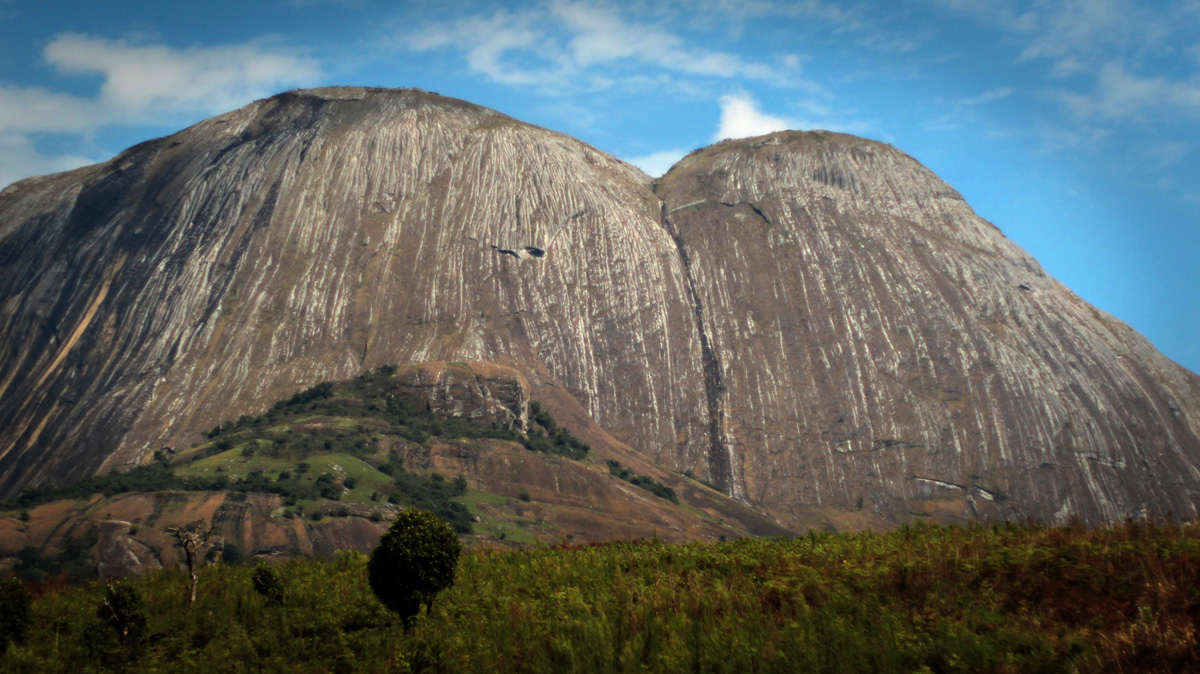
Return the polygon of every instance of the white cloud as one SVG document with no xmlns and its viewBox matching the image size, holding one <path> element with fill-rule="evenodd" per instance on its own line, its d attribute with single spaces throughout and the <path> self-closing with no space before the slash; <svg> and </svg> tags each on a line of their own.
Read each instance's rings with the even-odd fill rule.
<svg viewBox="0 0 1200 674">
<path fill-rule="evenodd" d="M 35 87 L 16 87 L 0 85 L 0 133 L 56 132 L 60 133 L 83 132 L 108 122 L 108 114 L 100 111 L 94 101 Z"/>
<path fill-rule="evenodd" d="M 0 182 L 10 182 L 21 177 L 77 167 L 92 161 L 78 156 L 49 156 L 39 153 L 26 133 L 88 134 L 106 126 L 144 124 L 171 125 L 206 114 L 224 112 L 287 87 L 311 84 L 323 77 L 316 62 L 260 41 L 243 44 L 178 49 L 158 44 L 138 44 L 68 33 L 51 40 L 43 50 L 44 61 L 65 75 L 99 75 L 101 82 L 97 95 L 88 98 L 35 87 L 0 86 Z"/>
<path fill-rule="evenodd" d="M 960 100 L 958 104 L 962 106 L 976 106 L 1005 99 L 1015 93 L 1014 89 L 1010 87 L 1001 87 L 992 89 L 975 96 Z"/>
<path fill-rule="evenodd" d="M 573 36 L 567 44 L 575 63 L 582 66 L 628 59 L 688 74 L 729 78 L 772 79 L 778 75 L 767 65 L 744 61 L 737 55 L 689 46 L 677 35 L 660 29 L 650 24 L 627 21 L 610 9 L 580 2 L 558 0 L 551 5 L 551 14 L 561 21 Z"/>
<path fill-rule="evenodd" d="M 256 44 L 180 49 L 159 45 L 136 45 L 79 35 L 61 35 L 45 46 L 43 59 L 66 75 L 99 75 L 102 81 L 97 97 L 82 97 L 34 87 L 0 86 L 0 133 L 23 132 L 77 133 L 90 131 L 109 124 L 170 123 L 177 114 L 192 116 L 226 111 L 290 86 L 315 83 L 322 76 L 316 62 Z"/>
<path fill-rule="evenodd" d="M 636 166 L 652 177 L 659 177 L 666 173 L 671 167 L 689 152 L 689 150 L 674 148 L 636 157 L 628 158 L 624 160 Z"/>
<path fill-rule="evenodd" d="M 1067 57 L 1057 60 L 1053 65 L 1050 72 L 1050 76 L 1056 79 L 1063 79 L 1078 74 L 1087 72 L 1088 68 L 1081 62 L 1074 57 Z"/>
<path fill-rule="evenodd" d="M 979 23 L 1004 31 L 1006 42 L 1015 46 L 1015 62 L 1046 65 L 1047 96 L 1063 105 L 1077 123 L 1074 130 L 1063 124 L 1047 135 L 1051 147 L 1075 147 L 1112 138 L 1114 129 L 1087 128 L 1100 121 L 1110 124 L 1191 125 L 1200 113 L 1200 50 L 1196 45 L 1200 0 L 1177 0 L 1153 4 L 1136 0 L 929 0 L 942 7 L 976 19 Z M 1179 57 L 1195 53 L 1198 59 L 1192 64 Z M 1136 130 L 1126 127 L 1122 135 Z"/>
<path fill-rule="evenodd" d="M 431 21 L 400 35 L 399 44 L 417 52 L 450 47 L 464 52 L 468 68 L 502 84 L 538 86 L 548 93 L 566 93 L 583 89 L 599 90 L 615 86 L 636 87 L 647 77 L 645 71 L 631 71 L 621 66 L 650 67 L 678 76 L 768 81 L 778 84 L 804 85 L 797 75 L 799 59 L 782 56 L 779 65 L 749 60 L 732 53 L 700 47 L 653 23 L 632 20 L 609 6 L 566 0 L 553 1 L 519 13 L 500 9 L 489 15 L 471 15 L 443 21 Z"/>
<path fill-rule="evenodd" d="M 1166 43 L 1172 31 L 1171 21 L 1167 13 L 1153 9 L 1133 0 L 1065 0 L 1057 3 L 1041 5 L 1034 15 L 1036 19 L 1027 31 L 1031 36 L 1031 42 L 1021 55 L 1022 59 L 1077 59 L 1083 62 L 1093 61 L 1113 52 L 1133 53 L 1151 51 Z"/>
<path fill-rule="evenodd" d="M 560 51 L 535 24 L 537 17 L 530 13 L 513 14 L 501 8 L 490 17 L 470 16 L 447 22 L 426 24 L 419 30 L 405 36 L 403 41 L 413 50 L 424 51 L 445 47 L 453 47 L 465 50 L 468 66 L 498 83 L 522 85 L 557 83 L 561 80 L 568 65 L 562 60 Z M 538 52 L 541 60 L 549 62 L 549 67 L 527 68 L 504 62 L 506 58 L 513 51 Z"/>
<path fill-rule="evenodd" d="M 68 34 L 57 37 L 44 48 L 44 59 L 65 74 L 100 75 L 103 80 L 97 102 L 103 107 L 116 111 L 138 114 L 221 112 L 277 91 L 281 87 L 314 83 L 321 78 L 321 70 L 315 62 L 284 50 L 257 43 L 176 49 L 165 45 L 139 45 L 82 35 Z"/>
<path fill-rule="evenodd" d="M 18 180 L 31 176 L 64 171 L 94 163 L 96 160 L 78 156 L 48 156 L 38 152 L 31 141 L 24 136 L 17 134 L 0 135 L 0 190 Z"/>
<path fill-rule="evenodd" d="M 713 141 L 756 136 L 797 127 L 784 118 L 764 113 L 759 108 L 758 103 L 747 94 L 730 94 L 720 98 L 721 110 L 719 126 L 713 137 Z"/>
<path fill-rule="evenodd" d="M 711 27 L 716 26 L 740 37 L 746 21 L 770 19 L 817 21 L 831 32 L 850 35 L 858 44 L 886 52 L 907 52 L 918 48 L 933 35 L 929 31 L 914 30 L 907 23 L 902 29 L 896 26 L 891 15 L 881 6 L 868 6 L 862 3 L 824 0 L 687 0 L 673 5 L 676 14 Z M 672 5 L 663 11 L 670 12 Z"/>
<path fill-rule="evenodd" d="M 721 112 L 717 129 L 712 137 L 712 141 L 758 136 L 781 130 L 811 130 L 820 129 L 855 134 L 865 134 L 876 130 L 875 125 L 868 121 L 856 120 L 844 115 L 839 115 L 827 107 L 810 101 L 804 101 L 789 104 L 792 108 L 804 112 L 805 117 L 780 116 L 763 112 L 759 103 L 748 93 L 727 94 L 719 99 Z"/>
<path fill-rule="evenodd" d="M 1033 130 L 1036 135 L 1041 138 L 1043 147 L 1049 151 L 1074 150 L 1094 150 L 1110 139 L 1113 133 L 1111 129 L 1085 124 L 1077 124 L 1065 125 L 1057 123 L 1043 123 L 1037 125 Z"/>
<path fill-rule="evenodd" d="M 1084 93 L 1062 90 L 1052 92 L 1052 96 L 1067 105 L 1078 118 L 1099 117 L 1114 119 L 1139 119 L 1146 113 L 1159 111 L 1182 112 L 1193 115 L 1200 114 L 1200 80 L 1172 80 L 1164 76 L 1146 77 L 1131 73 L 1121 63 L 1111 62 L 1100 68 L 1093 89 Z"/>
</svg>

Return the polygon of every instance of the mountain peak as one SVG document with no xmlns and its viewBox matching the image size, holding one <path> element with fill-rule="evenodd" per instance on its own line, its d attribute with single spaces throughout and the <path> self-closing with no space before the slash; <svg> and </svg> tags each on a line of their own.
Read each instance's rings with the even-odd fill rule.
<svg viewBox="0 0 1200 674">
<path fill-rule="evenodd" d="M 415 90 L 333 87 L 282 93 L 129 150 L 106 164 L 18 184 L 0 198 L 0 493 L 138 464 L 164 445 L 186 445 L 220 420 L 261 412 L 266 403 L 318 382 L 345 379 L 381 365 L 426 361 L 490 361 L 519 369 L 537 397 L 554 399 L 654 463 L 696 475 L 790 526 L 889 526 L 915 517 L 1110 521 L 1146 511 L 1192 516 L 1200 486 L 1200 384 L 1129 329 L 1121 329 L 1046 275 L 1036 261 L 975 214 L 958 193 L 911 157 L 888 145 L 838 133 L 789 131 L 718 143 L 688 155 L 651 187 L 634 168 L 577 140 L 457 99 Z"/>
</svg>

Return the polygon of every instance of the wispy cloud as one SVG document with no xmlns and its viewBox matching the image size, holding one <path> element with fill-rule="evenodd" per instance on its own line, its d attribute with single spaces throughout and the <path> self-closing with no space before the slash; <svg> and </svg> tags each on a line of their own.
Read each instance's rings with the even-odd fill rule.
<svg viewBox="0 0 1200 674">
<path fill-rule="evenodd" d="M 1048 59 L 1056 63 L 1063 59 L 1086 63 L 1114 52 L 1150 52 L 1164 43 L 1171 33 L 1171 25 L 1168 14 L 1132 0 L 1065 0 L 1057 3 L 1046 3 L 1027 14 L 1027 24 L 1016 26 L 1029 36 L 1029 44 L 1021 53 L 1021 59 Z"/>
<path fill-rule="evenodd" d="M 568 94 L 583 90 L 600 90 L 618 86 L 630 88 L 647 79 L 647 68 L 679 77 L 757 81 L 790 86 L 802 86 L 806 83 L 798 76 L 799 60 L 795 55 L 784 55 L 776 62 L 754 61 L 730 52 L 706 48 L 651 21 L 638 20 L 608 5 L 568 0 L 555 0 L 518 11 L 502 9 L 487 13 L 476 13 L 449 19 L 427 21 L 399 36 L 398 43 L 409 50 L 424 51 L 449 48 L 461 51 L 469 68 L 496 83 L 539 87 L 542 93 Z"/>
<path fill-rule="evenodd" d="M 962 99 L 956 105 L 967 107 L 972 107 L 994 102 L 1005 99 L 1011 96 L 1015 93 L 1015 89 L 1011 87 L 999 87 L 981 93 L 975 96 Z"/>
<path fill-rule="evenodd" d="M 567 76 L 570 66 L 558 45 L 548 39 L 537 25 L 542 19 L 538 14 L 529 12 L 513 13 L 502 9 L 489 16 L 470 16 L 443 22 L 430 22 L 401 38 L 409 48 L 419 51 L 450 47 L 462 50 L 471 69 L 498 83 L 522 85 L 539 84 L 557 84 Z M 513 52 L 536 53 L 542 65 L 535 68 L 518 64 L 508 58 Z"/>
<path fill-rule="evenodd" d="M 94 128 L 107 122 L 108 113 L 103 115 L 104 119 L 98 119 L 99 111 L 95 101 L 36 87 L 17 87 L 0 85 L 0 133 L 56 132 L 61 133 L 80 132 Z"/>
<path fill-rule="evenodd" d="M 575 65 L 586 66 L 626 59 L 686 74 L 726 78 L 771 79 L 781 78 L 782 74 L 769 65 L 748 61 L 730 53 L 703 49 L 689 44 L 680 36 L 647 23 L 634 22 L 622 17 L 612 9 L 585 3 L 559 0 L 551 5 L 550 12 L 572 35 L 567 45 Z"/>
<path fill-rule="evenodd" d="M 641 156 L 625 158 L 625 161 L 636 166 L 652 177 L 658 177 L 663 175 L 690 150 L 674 148 Z"/>
<path fill-rule="evenodd" d="M 1195 35 L 1200 12 L 1196 0 L 1156 4 L 1124 0 L 1064 0 L 1057 2 L 1018 3 L 1014 0 L 932 0 L 935 4 L 968 15 L 1004 31 L 1019 45 L 1015 61 L 1047 64 L 1046 76 L 1058 82 L 1049 87 L 1049 95 L 1081 118 L 1138 119 L 1149 112 L 1192 115 L 1200 110 L 1200 72 L 1196 69 L 1165 72 L 1148 70 L 1145 64 L 1160 56 L 1195 48 Z"/>
<path fill-rule="evenodd" d="M 709 26 L 720 26 L 736 34 L 740 33 L 747 22 L 766 19 L 817 21 L 833 32 L 846 35 L 862 46 L 889 52 L 908 52 L 917 49 L 931 37 L 932 33 L 907 26 L 901 29 L 890 24 L 888 13 L 860 2 L 843 2 L 824 0 L 687 0 L 674 4 L 675 11 Z"/>
<path fill-rule="evenodd" d="M 0 189 L 20 179 L 30 176 L 64 171 L 94 163 L 96 159 L 81 156 L 69 155 L 48 156 L 39 152 L 29 138 L 19 134 L 0 135 Z"/>
<path fill-rule="evenodd" d="M 1101 67 L 1093 87 L 1086 91 L 1054 90 L 1050 95 L 1063 103 L 1079 118 L 1100 117 L 1112 119 L 1140 119 L 1144 114 L 1156 112 L 1181 113 L 1192 115 L 1200 115 L 1200 78 L 1185 80 L 1172 79 L 1165 76 L 1142 76 L 1132 73 L 1120 62 L 1110 62 Z"/>
<path fill-rule="evenodd" d="M 0 176 L 0 184 L 22 176 L 78 166 L 88 160 L 77 156 L 52 156 L 39 153 L 29 134 L 89 134 L 105 126 L 142 124 L 167 125 L 201 114 L 222 112 L 288 87 L 316 83 L 323 75 L 317 62 L 266 41 L 206 47 L 175 48 L 159 44 L 141 44 L 77 34 L 62 34 L 48 42 L 43 51 L 43 60 L 63 75 L 99 76 L 101 84 L 95 96 L 78 96 L 36 87 L 19 87 L 0 84 L 0 166 L 11 168 Z"/>
<path fill-rule="evenodd" d="M 190 47 L 179 49 L 157 44 L 132 44 L 85 35 L 67 34 L 56 38 L 45 47 L 44 59 L 62 73 L 74 75 L 99 75 L 103 80 L 96 103 L 112 110 L 139 115 L 187 112 L 219 112 L 274 92 L 278 87 L 315 82 L 321 77 L 321 70 L 316 62 L 293 54 L 290 50 L 272 47 L 265 42 L 207 47 Z"/>
</svg>

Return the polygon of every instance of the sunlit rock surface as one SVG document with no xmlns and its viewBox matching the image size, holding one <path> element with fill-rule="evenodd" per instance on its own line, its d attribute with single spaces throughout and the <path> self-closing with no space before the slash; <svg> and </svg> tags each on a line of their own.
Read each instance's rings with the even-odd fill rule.
<svg viewBox="0 0 1200 674">
<path fill-rule="evenodd" d="M 887 146 L 842 135 L 788 133 L 719 144 L 689 156 L 652 187 L 642 172 L 571 138 L 453 99 L 422 92 L 340 88 L 285 93 L 133 148 L 104 164 L 18 183 L 0 193 L 0 494 L 135 464 L 160 446 L 189 444 L 201 431 L 324 380 L 345 379 L 377 365 L 422 361 L 489 361 L 516 368 L 535 390 L 564 390 L 617 439 L 674 469 L 692 471 L 742 500 L 796 524 L 828 511 L 865 513 L 879 527 L 914 515 L 1112 519 L 1147 510 L 1193 516 L 1200 458 L 1200 379 L 1162 357 L 1134 331 L 1076 298 L 916 161 Z"/>
<path fill-rule="evenodd" d="M 794 514 L 813 506 L 980 518 L 1015 517 L 1060 520 L 1076 515 L 1093 522 L 1152 512 L 1194 517 L 1200 449 L 1200 378 L 1172 363 L 1126 325 L 1088 305 L 1045 273 L 1038 263 L 970 209 L 959 194 L 910 157 L 889 146 L 841 134 L 784 132 L 716 145 L 683 158 L 657 185 L 667 227 L 680 243 L 710 366 L 717 436 L 713 452 L 727 462 L 732 493 Z"/>
</svg>

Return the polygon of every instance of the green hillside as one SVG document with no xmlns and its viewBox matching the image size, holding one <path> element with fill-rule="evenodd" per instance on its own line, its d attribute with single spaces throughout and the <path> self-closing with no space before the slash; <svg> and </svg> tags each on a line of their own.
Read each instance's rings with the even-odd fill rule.
<svg viewBox="0 0 1200 674">
<path fill-rule="evenodd" d="M 94 494 L 109 496 L 130 492 L 215 491 L 279 494 L 286 500 L 281 517 L 346 515 L 352 506 L 369 509 L 371 505 L 414 506 L 436 512 L 460 533 L 471 533 L 474 517 L 464 501 L 468 488 L 461 476 L 453 479 L 435 473 L 410 471 L 403 464 L 396 446 L 491 439 L 516 443 L 530 450 L 583 461 L 590 448 L 573 437 L 535 402 L 530 405 L 529 432 L 468 419 L 432 413 L 396 394 L 395 367 L 381 367 L 351 380 L 337 383 L 322 383 L 274 404 L 268 412 L 222 423 L 205 434 L 208 441 L 179 452 L 159 450 L 153 462 L 124 473 L 102 474 L 65 487 L 27 489 L 16 498 L 0 504 L 0 510 L 19 510 L 58 500 L 85 498 Z"/>
<path fill-rule="evenodd" d="M 793 540 L 739 540 L 726 543 L 669 545 L 649 541 L 566 548 L 538 548 L 510 551 L 476 547 L 462 556 L 456 585 L 442 593 L 409 633 L 374 598 L 367 586 L 365 556 L 342 552 L 333 560 L 295 560 L 276 566 L 284 583 L 281 603 L 255 593 L 251 567 L 215 565 L 202 569 L 196 606 L 185 609 L 186 577 L 178 569 L 127 580 L 144 601 L 146 626 L 123 647 L 98 610 L 105 589 L 100 584 L 51 592 L 35 602 L 31 632 L 0 661 L 1 671 L 172 671 L 366 672 L 385 671 L 489 672 L 1077 672 L 1198 671 L 1197 618 L 1200 614 L 1200 529 L 1131 523 L 1111 529 L 1017 527 L 916 527 L 885 534 L 814 535 Z"/>
</svg>

